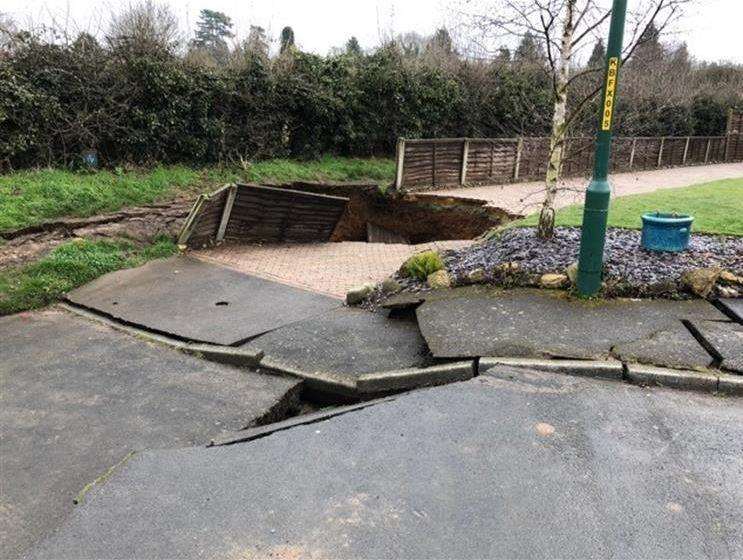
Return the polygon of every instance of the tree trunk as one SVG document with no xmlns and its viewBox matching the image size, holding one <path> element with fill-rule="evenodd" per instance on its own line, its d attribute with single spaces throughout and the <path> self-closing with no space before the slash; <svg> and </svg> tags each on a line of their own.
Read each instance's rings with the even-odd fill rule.
<svg viewBox="0 0 743 560">
<path fill-rule="evenodd" d="M 554 75 L 554 102 L 553 119 L 550 140 L 550 153 L 545 182 L 545 196 L 540 213 L 538 228 L 538 236 L 543 239 L 551 238 L 554 232 L 555 212 L 555 201 L 558 190 L 558 181 L 560 176 L 565 148 L 566 130 L 566 112 L 568 83 L 573 46 L 574 18 L 576 0 L 568 0 L 566 4 L 566 10 L 562 33 L 559 66 Z"/>
</svg>

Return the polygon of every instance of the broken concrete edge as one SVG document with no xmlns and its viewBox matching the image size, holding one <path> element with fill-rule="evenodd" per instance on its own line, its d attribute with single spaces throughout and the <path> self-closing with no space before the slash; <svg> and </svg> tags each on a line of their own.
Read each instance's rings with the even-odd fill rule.
<svg viewBox="0 0 743 560">
<path fill-rule="evenodd" d="M 618 361 L 560 360 L 484 357 L 479 360 L 478 370 L 481 375 L 498 366 L 508 366 L 520 369 L 528 369 L 572 375 L 607 379 L 617 381 L 623 381 L 642 386 L 659 386 L 678 389 L 708 392 L 737 396 L 743 396 L 743 376 L 714 372 L 706 372 L 665 368 L 635 363 L 625 363 Z"/>
<path fill-rule="evenodd" d="M 463 361 L 420 368 L 409 368 L 362 374 L 358 379 L 356 383 L 357 390 L 363 394 L 407 389 L 437 385 L 460 381 L 465 381 L 475 376 L 477 368 L 475 360 Z"/>
<path fill-rule="evenodd" d="M 67 311 L 90 320 L 106 325 L 114 329 L 149 342 L 164 345 L 194 356 L 229 365 L 257 367 L 263 357 L 263 351 L 249 351 L 227 346 L 223 346 L 204 343 L 187 342 L 126 324 L 68 302 L 62 302 L 56 305 Z"/>
<path fill-rule="evenodd" d="M 268 357 L 263 357 L 258 367 L 258 371 L 266 371 L 275 374 L 279 374 L 286 375 L 303 380 L 305 386 L 310 389 L 320 392 L 340 395 L 345 397 L 354 398 L 358 397 L 355 383 L 352 379 L 324 372 L 310 372 L 304 371 L 284 363 L 274 358 Z"/>
<path fill-rule="evenodd" d="M 478 370 L 481 375 L 494 366 L 505 365 L 520 368 L 537 369 L 543 371 L 590 377 L 595 377 L 616 380 L 622 380 L 624 376 L 623 362 L 610 360 L 603 361 L 562 359 L 561 360 L 518 358 L 482 357 L 479 361 Z"/>
<path fill-rule="evenodd" d="M 222 435 L 211 440 L 207 447 L 224 446 L 256 440 L 270 435 L 274 433 L 290 429 L 297 426 L 317 423 L 355 411 L 360 410 L 383 403 L 394 401 L 397 396 L 387 396 L 380 398 L 344 406 L 330 408 L 312 413 L 291 418 L 271 424 Z"/>
</svg>

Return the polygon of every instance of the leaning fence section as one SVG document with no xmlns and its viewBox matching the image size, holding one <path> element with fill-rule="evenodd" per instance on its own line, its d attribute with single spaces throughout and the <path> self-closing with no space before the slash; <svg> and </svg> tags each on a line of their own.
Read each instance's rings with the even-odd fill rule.
<svg viewBox="0 0 743 560">
<path fill-rule="evenodd" d="M 410 190 L 422 190 L 458 186 L 507 183 L 544 178 L 550 151 L 550 138 L 541 137 L 524 138 L 453 138 L 431 139 L 399 139 L 397 146 L 396 188 Z M 726 134 L 722 136 L 650 137 L 618 137 L 613 140 L 611 169 L 615 172 L 622 172 L 714 163 L 743 161 L 743 113 L 730 112 Z M 577 176 L 589 174 L 593 166 L 593 138 L 578 137 L 566 139 L 562 176 Z"/>
</svg>

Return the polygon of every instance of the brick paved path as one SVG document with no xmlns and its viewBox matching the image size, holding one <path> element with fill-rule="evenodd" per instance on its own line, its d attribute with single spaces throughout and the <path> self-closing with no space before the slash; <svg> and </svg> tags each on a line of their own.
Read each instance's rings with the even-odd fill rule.
<svg viewBox="0 0 743 560">
<path fill-rule="evenodd" d="M 613 190 L 612 196 L 622 196 L 649 192 L 666 188 L 674 188 L 721 179 L 743 177 L 743 163 L 731 163 L 714 165 L 665 169 L 640 172 L 613 174 L 610 178 Z M 528 182 L 512 184 L 448 189 L 431 191 L 432 194 L 487 200 L 493 206 L 501 207 L 513 212 L 527 214 L 538 210 L 542 199 L 543 182 Z M 571 178 L 563 181 L 564 191 L 558 195 L 557 207 L 583 202 L 584 192 L 588 182 L 587 178 Z"/>
<path fill-rule="evenodd" d="M 224 265 L 242 272 L 341 298 L 351 288 L 367 282 L 380 282 L 399 268 L 404 259 L 417 252 L 431 248 L 444 249 L 464 246 L 472 241 L 445 241 L 419 245 L 373 244 L 358 242 L 299 244 L 222 246 L 210 250 L 193 252 L 198 258 Z M 737 163 L 618 174 L 611 177 L 615 196 L 639 193 L 732 177 L 743 177 L 743 163 Z M 504 207 L 511 211 L 526 213 L 538 208 L 543 184 L 537 182 L 436 191 L 437 194 L 470 198 L 486 199 L 494 206 Z M 562 193 L 558 198 L 559 207 L 581 201 L 588 180 L 582 178 L 566 180 L 566 186 L 575 190 Z"/>
<path fill-rule="evenodd" d="M 418 245 L 388 244 L 357 242 L 263 245 L 225 245 L 209 250 L 193 252 L 198 258 L 224 265 L 242 272 L 340 298 L 351 288 L 369 282 L 379 282 L 397 270 L 405 259 L 415 253 L 429 249 L 446 249 L 468 245 L 469 240 L 457 241 L 442 241 Z"/>
</svg>

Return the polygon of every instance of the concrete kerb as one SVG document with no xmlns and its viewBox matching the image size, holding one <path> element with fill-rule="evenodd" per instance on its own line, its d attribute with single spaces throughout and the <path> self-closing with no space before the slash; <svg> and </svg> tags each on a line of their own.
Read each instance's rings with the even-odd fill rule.
<svg viewBox="0 0 743 560">
<path fill-rule="evenodd" d="M 616 361 L 548 360 L 539 359 L 499 358 L 486 357 L 479 360 L 478 373 L 483 374 L 496 366 L 507 366 L 523 369 L 533 369 L 577 376 L 597 377 L 617 381 L 623 381 L 642 386 L 659 386 L 685 390 L 722 393 L 728 395 L 743 396 L 743 376 L 714 372 L 708 372 L 672 369 L 633 363 L 624 363 Z"/>
<path fill-rule="evenodd" d="M 476 373 L 476 362 L 471 360 L 452 363 L 435 365 L 423 368 L 410 368 L 364 374 L 359 377 L 356 384 L 358 392 L 364 394 L 406 389 L 443 384 L 471 379 Z"/>
<path fill-rule="evenodd" d="M 622 380 L 624 376 L 623 366 L 620 361 L 609 360 L 605 361 L 571 360 L 530 359 L 512 358 L 484 357 L 479 360 L 478 370 L 480 374 L 493 367 L 503 365 L 520 368 L 530 369 L 581 376 L 594 377 L 616 380 Z"/>
</svg>

